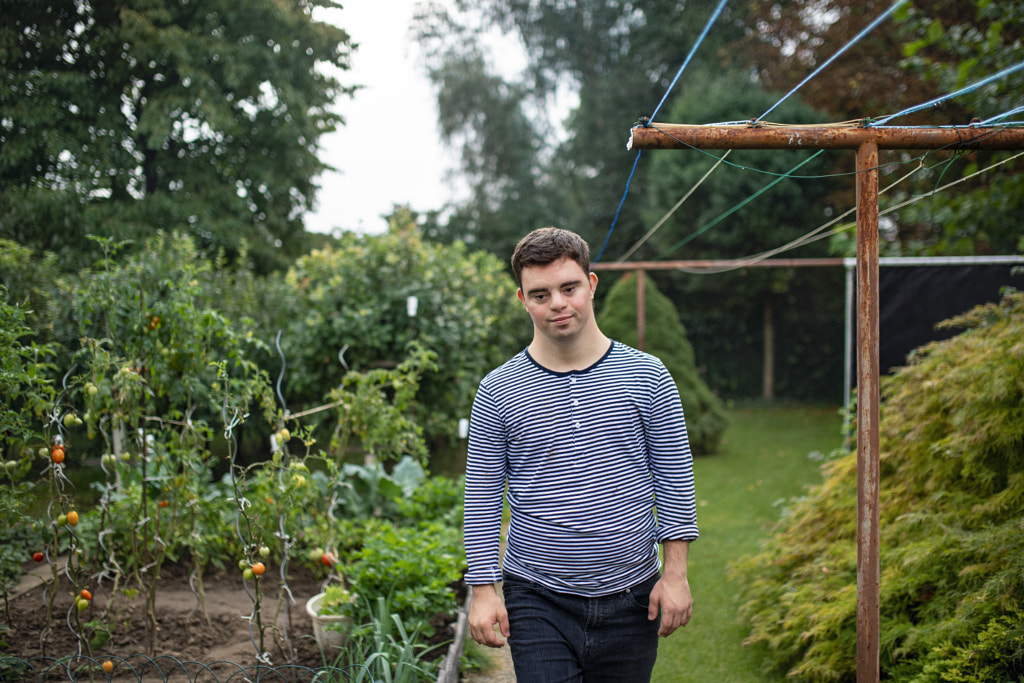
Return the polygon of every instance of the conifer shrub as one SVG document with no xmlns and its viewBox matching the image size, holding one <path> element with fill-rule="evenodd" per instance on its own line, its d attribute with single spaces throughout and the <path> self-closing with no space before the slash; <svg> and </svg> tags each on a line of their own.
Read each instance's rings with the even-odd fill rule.
<svg viewBox="0 0 1024 683">
<path fill-rule="evenodd" d="M 1010 292 L 1000 303 L 981 306 L 944 324 L 966 330 L 954 338 L 926 345 L 911 356 L 907 365 L 883 380 L 880 430 L 881 612 L 881 679 L 912 682 L 1024 681 L 1024 293 Z M 741 612 L 751 625 L 748 643 L 763 647 L 767 669 L 806 681 L 854 681 L 856 665 L 856 452 L 852 448 L 825 465 L 825 481 L 793 505 L 766 540 L 761 553 L 742 559 L 733 568 L 745 596 Z"/>
<path fill-rule="evenodd" d="M 699 375 L 694 352 L 677 310 L 671 300 L 659 291 L 649 277 L 645 280 L 645 351 L 659 358 L 675 380 L 683 406 L 691 449 L 696 454 L 709 454 L 717 450 L 727 423 L 724 406 Z M 620 278 L 609 291 L 599 317 L 599 326 L 606 335 L 625 344 L 637 347 L 636 274 L 630 273 Z"/>
</svg>

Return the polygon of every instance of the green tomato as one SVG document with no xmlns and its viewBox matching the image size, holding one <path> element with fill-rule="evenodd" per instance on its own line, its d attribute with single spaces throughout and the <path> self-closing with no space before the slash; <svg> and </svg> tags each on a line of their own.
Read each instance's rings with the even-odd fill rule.
<svg viewBox="0 0 1024 683">
<path fill-rule="evenodd" d="M 246 570 L 250 566 L 248 561 L 247 560 L 243 558 L 238 561 L 238 566 L 240 570 Z"/>
<path fill-rule="evenodd" d="M 243 571 L 243 575 L 244 579 L 249 580 L 253 579 L 254 574 L 251 568 L 247 568 Z"/>
<path fill-rule="evenodd" d="M 270 548 L 264 545 L 259 548 L 259 553 L 261 557 L 265 558 L 269 557 L 270 553 L 271 553 Z"/>
</svg>

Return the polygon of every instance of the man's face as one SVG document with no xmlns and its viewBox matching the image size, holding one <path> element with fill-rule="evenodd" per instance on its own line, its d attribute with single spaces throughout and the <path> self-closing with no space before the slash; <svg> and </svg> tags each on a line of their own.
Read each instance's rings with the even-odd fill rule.
<svg viewBox="0 0 1024 683">
<path fill-rule="evenodd" d="M 587 274 L 573 259 L 563 258 L 548 265 L 525 267 L 521 273 L 521 286 L 516 295 L 523 302 L 533 321 L 535 331 L 553 340 L 561 341 L 574 339 L 590 321 L 593 315 L 593 299 L 598 277 L 593 273 Z"/>
</svg>

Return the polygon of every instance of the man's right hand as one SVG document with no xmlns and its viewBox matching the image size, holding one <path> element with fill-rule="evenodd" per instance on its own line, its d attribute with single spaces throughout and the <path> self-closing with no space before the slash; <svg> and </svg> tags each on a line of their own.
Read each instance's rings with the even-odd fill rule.
<svg viewBox="0 0 1024 683">
<path fill-rule="evenodd" d="M 507 613 L 502 599 L 498 594 L 494 584 L 472 585 L 473 593 L 468 620 L 471 635 L 474 640 L 482 645 L 495 648 L 504 647 L 505 641 L 501 639 L 495 631 L 494 626 L 498 624 L 501 634 L 507 639 L 509 635 L 509 625 Z"/>
</svg>

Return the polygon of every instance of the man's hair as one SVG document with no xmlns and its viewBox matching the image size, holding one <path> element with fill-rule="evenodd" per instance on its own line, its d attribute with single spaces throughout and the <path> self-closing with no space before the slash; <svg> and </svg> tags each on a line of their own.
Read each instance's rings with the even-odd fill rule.
<svg viewBox="0 0 1024 683">
<path fill-rule="evenodd" d="M 554 227 L 544 227 L 533 231 L 521 239 L 517 245 L 511 258 L 511 264 L 518 287 L 522 285 L 521 274 L 525 267 L 544 266 L 555 262 L 563 258 L 568 258 L 578 263 L 585 274 L 589 274 L 590 270 L 589 246 L 579 235 L 570 231 Z"/>
</svg>

